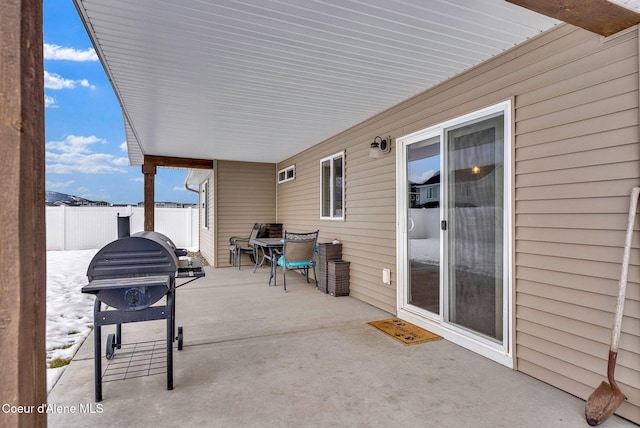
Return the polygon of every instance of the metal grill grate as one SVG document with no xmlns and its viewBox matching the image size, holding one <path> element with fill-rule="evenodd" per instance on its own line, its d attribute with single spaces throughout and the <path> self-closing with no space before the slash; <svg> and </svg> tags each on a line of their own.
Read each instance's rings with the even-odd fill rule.
<svg viewBox="0 0 640 428">
<path fill-rule="evenodd" d="M 123 345 L 115 354 L 113 359 L 107 361 L 107 365 L 103 375 L 102 382 L 108 382 L 167 373 L 167 364 L 166 341 L 162 340 L 155 341 L 140 342 Z"/>
</svg>

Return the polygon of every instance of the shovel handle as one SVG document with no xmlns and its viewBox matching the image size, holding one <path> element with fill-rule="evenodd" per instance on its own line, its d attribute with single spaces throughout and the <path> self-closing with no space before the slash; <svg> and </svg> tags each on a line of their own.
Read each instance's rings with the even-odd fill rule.
<svg viewBox="0 0 640 428">
<path fill-rule="evenodd" d="M 613 328 L 610 351 L 616 353 L 618 352 L 619 340 L 623 315 L 630 256 L 636 214 L 638 202 L 638 198 L 640 195 L 640 187 L 633 187 L 630 200 L 628 222 L 626 234 L 620 281 Z"/>
</svg>

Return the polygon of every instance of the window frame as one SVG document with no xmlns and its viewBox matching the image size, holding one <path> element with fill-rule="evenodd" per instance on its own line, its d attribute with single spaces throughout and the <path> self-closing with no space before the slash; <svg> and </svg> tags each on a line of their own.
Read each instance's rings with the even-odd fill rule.
<svg viewBox="0 0 640 428">
<path fill-rule="evenodd" d="M 331 220 L 344 221 L 345 217 L 345 185 L 346 181 L 345 176 L 346 166 L 345 159 L 345 152 L 344 150 L 320 159 L 320 220 Z M 339 216 L 335 214 L 336 209 L 335 204 L 336 201 L 334 192 L 335 186 L 329 186 L 329 198 L 328 198 L 330 205 L 328 208 L 329 216 L 323 215 L 325 208 L 324 204 L 325 198 L 324 173 L 323 164 L 328 161 L 330 166 L 329 171 L 329 183 L 335 183 L 336 178 L 334 168 L 335 160 L 341 159 L 342 163 L 342 170 L 340 187 L 341 189 L 341 198 L 340 202 L 342 208 Z"/>
<path fill-rule="evenodd" d="M 295 164 L 288 167 L 282 169 L 278 171 L 277 176 L 277 183 L 279 184 L 294 180 L 295 180 Z M 285 178 L 281 180 L 280 175 L 284 173 Z"/>
</svg>

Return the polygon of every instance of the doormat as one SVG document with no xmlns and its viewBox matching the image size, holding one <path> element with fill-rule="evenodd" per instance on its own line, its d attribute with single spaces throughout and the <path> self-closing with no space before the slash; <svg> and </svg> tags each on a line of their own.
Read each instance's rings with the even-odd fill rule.
<svg viewBox="0 0 640 428">
<path fill-rule="evenodd" d="M 410 345 L 443 339 L 442 337 L 398 318 L 392 318 L 383 320 L 369 322 L 368 324 L 374 327 L 393 338 L 406 345 Z"/>
</svg>

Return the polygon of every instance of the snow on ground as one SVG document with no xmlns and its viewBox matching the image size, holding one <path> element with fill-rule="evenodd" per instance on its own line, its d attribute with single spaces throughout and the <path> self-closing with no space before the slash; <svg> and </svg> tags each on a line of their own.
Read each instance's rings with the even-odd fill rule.
<svg viewBox="0 0 640 428">
<path fill-rule="evenodd" d="M 59 368 L 48 368 L 51 361 L 58 359 L 71 359 L 89 334 L 93 323 L 93 307 L 95 296 L 90 294 L 83 294 L 80 289 L 88 283 L 86 275 L 88 266 L 98 249 L 90 250 L 66 251 L 47 251 L 47 274 L 46 337 L 47 379 L 48 391 L 52 389 L 64 370 L 66 366 Z"/>
</svg>

